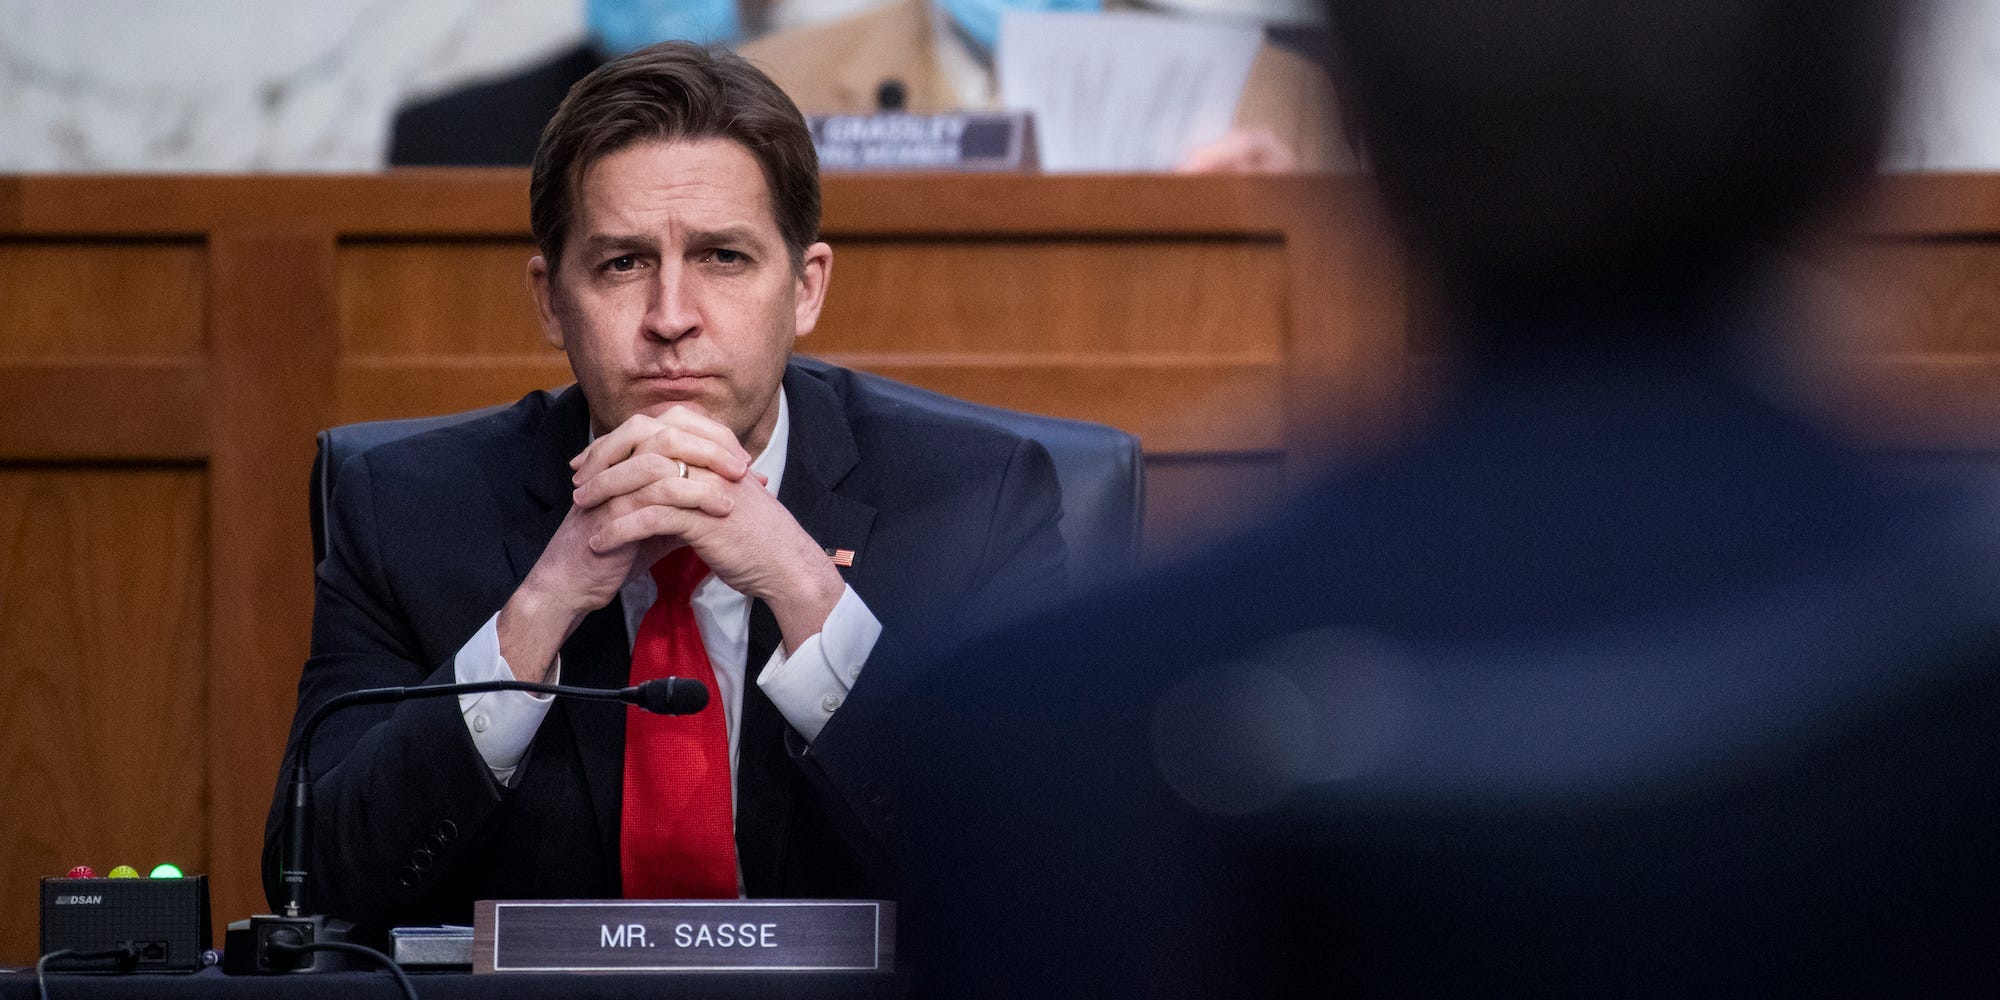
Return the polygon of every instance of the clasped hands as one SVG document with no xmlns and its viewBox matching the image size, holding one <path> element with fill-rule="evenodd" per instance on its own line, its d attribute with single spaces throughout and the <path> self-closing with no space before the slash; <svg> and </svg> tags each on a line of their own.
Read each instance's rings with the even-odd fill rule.
<svg viewBox="0 0 2000 1000">
<path fill-rule="evenodd" d="M 608 605 L 629 580 L 649 571 L 654 562 L 683 545 L 691 546 L 717 577 L 740 593 L 766 601 L 777 618 L 788 654 L 821 629 L 846 587 L 824 552 L 767 489 L 765 477 L 750 470 L 751 457 L 728 428 L 690 407 L 676 406 L 657 417 L 638 414 L 595 440 L 572 461 L 573 504 L 545 551 L 499 615 L 500 650 L 518 676 L 534 680 L 546 675 L 560 645 L 588 613 Z"/>
</svg>

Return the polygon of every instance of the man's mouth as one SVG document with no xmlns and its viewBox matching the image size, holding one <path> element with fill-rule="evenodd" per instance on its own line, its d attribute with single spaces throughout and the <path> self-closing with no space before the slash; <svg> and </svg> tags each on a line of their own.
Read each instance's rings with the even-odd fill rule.
<svg viewBox="0 0 2000 1000">
<path fill-rule="evenodd" d="M 671 393 L 692 392 L 699 391 L 713 376 L 702 373 L 690 372 L 661 372 L 641 375 L 635 381 L 651 390 Z"/>
</svg>

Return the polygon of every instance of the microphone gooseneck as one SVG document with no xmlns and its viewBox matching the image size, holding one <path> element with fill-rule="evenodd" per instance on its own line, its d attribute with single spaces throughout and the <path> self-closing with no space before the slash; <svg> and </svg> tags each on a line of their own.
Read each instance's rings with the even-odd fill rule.
<svg viewBox="0 0 2000 1000">
<path fill-rule="evenodd" d="M 702 710 L 709 701 L 709 691 L 701 681 L 670 676 L 619 689 L 584 687 L 506 680 L 362 689 L 337 695 L 319 706 L 308 718 L 298 740 L 287 801 L 280 878 L 286 887 L 285 916 L 303 916 L 311 805 L 309 754 L 312 740 L 320 724 L 335 711 L 355 705 L 389 703 L 418 698 L 512 690 L 597 701 L 616 701 L 635 705 L 653 714 L 688 715 Z"/>
</svg>

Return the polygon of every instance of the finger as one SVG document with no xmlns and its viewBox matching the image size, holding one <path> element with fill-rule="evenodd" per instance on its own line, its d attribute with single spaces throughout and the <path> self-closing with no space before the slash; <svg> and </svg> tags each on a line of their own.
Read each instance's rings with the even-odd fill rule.
<svg viewBox="0 0 2000 1000">
<path fill-rule="evenodd" d="M 730 495 L 725 481 L 713 477 L 703 480 L 686 480 L 675 478 L 655 480 L 634 491 L 614 497 L 601 504 L 596 514 L 599 526 L 649 507 L 677 508 L 693 511 L 698 510 L 712 517 L 725 517 L 736 507 L 736 499 Z"/>
<path fill-rule="evenodd" d="M 674 506 L 648 505 L 611 520 L 593 533 L 589 541 L 593 551 L 602 555 L 625 545 L 629 545 L 656 538 L 683 537 L 706 516 L 696 511 Z"/>
<path fill-rule="evenodd" d="M 694 408 L 676 405 L 656 418 L 661 424 L 696 436 L 713 443 L 719 449 L 746 468 L 753 457 L 742 446 L 733 431 L 726 426 Z M 739 473 L 729 478 L 741 478 Z"/>
<path fill-rule="evenodd" d="M 714 485 L 724 481 L 708 469 L 690 464 L 684 467 L 681 462 L 658 454 L 640 453 L 614 465 L 584 482 L 573 491 L 572 498 L 576 506 L 587 510 L 610 500 L 640 491 L 659 481 L 689 482 Z"/>
<path fill-rule="evenodd" d="M 752 460 L 728 428 L 689 407 L 676 405 L 657 417 L 637 414 L 596 440 L 571 461 L 573 485 L 580 485 L 595 475 L 643 450 L 715 470 L 729 479 L 740 479 Z"/>
<path fill-rule="evenodd" d="M 655 432 L 659 426 L 656 420 L 643 414 L 635 414 L 607 433 L 596 438 L 580 453 L 572 459 L 570 465 L 574 471 L 573 483 L 580 483 L 606 468 L 629 457 L 633 452 L 637 443 Z"/>
<path fill-rule="evenodd" d="M 673 478 L 654 482 L 630 496 L 642 504 L 698 510 L 713 517 L 727 516 L 735 508 L 735 500 L 725 492 L 724 482 L 718 479 L 692 480 Z"/>
<path fill-rule="evenodd" d="M 1289 147 L 1268 128 L 1261 126 L 1233 129 L 1217 140 L 1191 150 L 1176 168 L 1177 173 L 1260 173 L 1285 172 L 1294 169 L 1296 160 Z"/>
<path fill-rule="evenodd" d="M 708 469 L 730 480 L 740 480 L 749 470 L 749 459 L 726 429 L 716 425 L 705 428 L 690 428 L 678 426 L 663 427 L 650 436 L 636 443 L 635 454 L 655 454 L 685 462 L 690 466 Z"/>
</svg>

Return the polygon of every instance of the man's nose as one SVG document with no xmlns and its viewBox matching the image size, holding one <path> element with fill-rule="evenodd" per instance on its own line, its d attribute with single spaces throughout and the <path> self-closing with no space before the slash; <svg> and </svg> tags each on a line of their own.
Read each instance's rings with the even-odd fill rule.
<svg viewBox="0 0 2000 1000">
<path fill-rule="evenodd" d="M 697 276 L 680 263 L 669 263 L 659 268 L 643 323 L 646 334 L 670 342 L 698 331 L 701 324 Z"/>
</svg>

